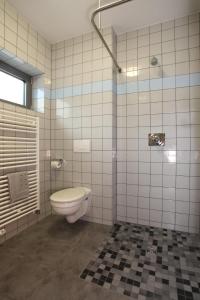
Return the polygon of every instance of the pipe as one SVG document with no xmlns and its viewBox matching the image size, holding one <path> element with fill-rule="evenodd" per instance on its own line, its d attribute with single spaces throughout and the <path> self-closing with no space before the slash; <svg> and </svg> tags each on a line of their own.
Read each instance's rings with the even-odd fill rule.
<svg viewBox="0 0 200 300">
<path fill-rule="evenodd" d="M 96 9 L 92 14 L 91 18 L 91 22 L 93 26 L 101 40 L 107 50 L 113 61 L 113 62 L 117 69 L 120 74 L 121 72 L 121 67 L 118 65 L 117 60 L 112 52 L 109 47 L 101 33 L 96 24 L 94 20 L 96 15 L 101 12 L 114 7 L 118 6 L 122 4 L 129 2 L 134 0 L 118 0 L 120 1 L 113 2 L 109 4 L 107 4 L 103 6 Z"/>
</svg>

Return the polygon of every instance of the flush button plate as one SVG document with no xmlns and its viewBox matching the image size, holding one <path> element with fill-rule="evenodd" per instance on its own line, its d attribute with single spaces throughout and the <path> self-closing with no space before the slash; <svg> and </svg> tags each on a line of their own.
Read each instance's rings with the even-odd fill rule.
<svg viewBox="0 0 200 300">
<path fill-rule="evenodd" d="M 151 146 L 165 146 L 165 133 L 150 133 L 148 136 L 148 145 Z"/>
</svg>

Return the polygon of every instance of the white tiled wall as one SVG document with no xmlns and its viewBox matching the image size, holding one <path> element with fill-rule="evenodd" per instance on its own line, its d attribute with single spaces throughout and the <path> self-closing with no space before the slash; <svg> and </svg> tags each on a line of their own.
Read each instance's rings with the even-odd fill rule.
<svg viewBox="0 0 200 300">
<path fill-rule="evenodd" d="M 111 155 L 116 151 L 116 112 L 116 97 L 113 86 L 112 62 L 98 37 L 93 32 L 82 36 L 53 45 L 52 52 L 52 90 L 51 113 L 51 138 L 52 156 L 66 159 L 64 169 L 57 171 L 51 171 L 52 181 L 52 191 L 58 190 L 62 188 L 81 185 L 91 187 L 92 191 L 92 205 L 86 217 L 87 220 L 108 224 L 111 224 L 115 218 L 116 202 L 116 160 L 115 155 Z M 73 150 L 73 141 L 78 139 L 87 139 L 91 141 L 91 153 L 75 153 Z M 114 36 L 111 29 L 107 29 L 103 32 L 111 48 L 114 43 Z"/>
<path fill-rule="evenodd" d="M 119 63 L 123 68 L 123 73 L 118 76 L 117 135 L 118 162 L 117 167 L 117 219 L 126 221 L 193 232 L 199 232 L 200 198 L 200 102 L 200 64 L 199 31 L 199 14 L 160 24 L 118 36 L 117 50 Z M 166 133 L 166 145 L 162 147 L 148 147 L 148 133 Z M 157 56 L 159 64 L 155 67 L 150 65 L 150 61 L 153 56 Z"/>
<path fill-rule="evenodd" d="M 0 0 L 0 59 L 34 76 L 33 85 L 33 108 L 36 112 L 27 111 L 16 106 L 0 103 L 0 106 L 38 115 L 40 119 L 40 155 L 41 217 L 30 216 L 11 224 L 7 228 L 7 235 L 3 238 L 8 238 L 50 213 L 49 196 L 50 192 L 63 188 L 80 185 L 90 186 L 92 190 L 92 205 L 86 217 L 87 220 L 108 224 L 112 223 L 117 219 L 131 222 L 194 232 L 199 231 L 200 198 L 199 194 L 200 170 L 200 77 L 199 18 L 198 14 L 124 34 L 117 38 L 111 29 L 105 29 L 103 33 L 112 50 L 117 53 L 119 63 L 123 68 L 123 73 L 116 78 L 111 60 L 98 37 L 93 33 L 88 34 L 50 46 L 6 1 Z M 147 137 L 149 133 L 165 132 L 166 136 L 166 144 L 165 148 L 149 147 Z M 73 153 L 73 143 L 75 139 L 91 139 L 91 153 Z M 45 151 L 52 149 L 52 157 L 66 159 L 64 169 L 50 172 L 50 165 Z M 150 66 L 150 60 L 154 55 L 158 58 L 159 64 L 155 67 Z M 117 149 L 117 166 L 116 163 L 116 147 Z"/>
<path fill-rule="evenodd" d="M 44 73 L 50 75 L 51 61 L 51 46 L 45 41 L 41 35 L 37 33 L 17 11 L 10 5 L 8 1 L 4 0 L 0 0 L 0 59 L 7 60 L 11 64 L 26 72 L 31 73 L 31 75 L 35 75 Z"/>
<path fill-rule="evenodd" d="M 11 237 L 51 213 L 51 210 L 49 202 L 50 188 L 50 165 L 49 161 L 46 157 L 46 151 L 50 149 L 50 99 L 51 77 L 51 47 L 16 11 L 7 1 L 0 0 L 0 59 L 32 75 L 40 74 L 44 73 L 44 75 L 38 75 L 33 78 L 33 108 L 35 111 L 26 109 L 0 101 L 0 107 L 9 110 L 13 110 L 24 113 L 38 116 L 40 121 L 40 189 L 41 193 L 40 197 L 41 201 L 41 213 L 39 216 L 35 215 L 30 215 L 23 218 L 6 226 L 6 235 L 0 238 L 0 242 Z"/>
</svg>

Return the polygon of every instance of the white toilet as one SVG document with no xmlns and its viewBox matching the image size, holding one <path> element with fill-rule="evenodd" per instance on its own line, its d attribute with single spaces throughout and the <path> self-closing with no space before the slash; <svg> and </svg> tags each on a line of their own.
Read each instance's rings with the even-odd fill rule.
<svg viewBox="0 0 200 300">
<path fill-rule="evenodd" d="M 64 215 L 69 223 L 74 223 L 84 215 L 85 215 L 90 205 L 91 199 L 91 191 L 89 188 L 81 187 L 77 187 L 73 188 L 69 188 L 59 191 L 55 193 L 50 196 L 50 202 L 53 209 L 57 214 Z"/>
</svg>

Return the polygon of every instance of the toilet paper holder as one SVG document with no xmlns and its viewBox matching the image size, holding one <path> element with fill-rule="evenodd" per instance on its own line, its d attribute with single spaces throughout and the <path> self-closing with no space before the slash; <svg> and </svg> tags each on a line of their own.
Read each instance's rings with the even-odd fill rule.
<svg viewBox="0 0 200 300">
<path fill-rule="evenodd" d="M 63 166 L 64 162 L 64 160 L 62 159 L 52 159 L 51 162 L 51 169 L 59 169 Z"/>
</svg>

